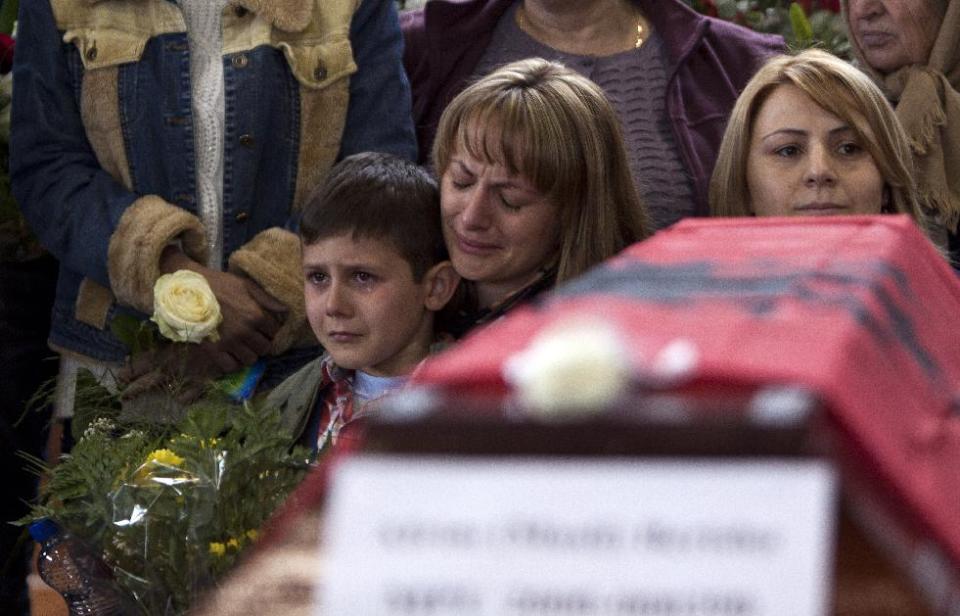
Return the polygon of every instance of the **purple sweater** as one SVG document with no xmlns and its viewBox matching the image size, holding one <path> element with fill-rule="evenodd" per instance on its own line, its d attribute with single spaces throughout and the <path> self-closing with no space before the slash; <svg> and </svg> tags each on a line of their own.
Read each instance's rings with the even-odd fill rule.
<svg viewBox="0 0 960 616">
<path fill-rule="evenodd" d="M 668 70 L 666 105 L 681 159 L 693 182 L 697 214 L 708 214 L 708 185 L 729 112 L 746 83 L 767 57 L 786 50 L 781 37 L 759 34 L 727 22 L 700 15 L 678 0 L 635 0 L 663 40 Z M 447 104 L 467 85 L 486 49 L 498 20 L 515 0 L 432 0 L 421 9 L 400 15 L 406 44 L 404 62 L 412 87 L 414 116 L 422 163 L 428 158 L 440 117 Z"/>
</svg>

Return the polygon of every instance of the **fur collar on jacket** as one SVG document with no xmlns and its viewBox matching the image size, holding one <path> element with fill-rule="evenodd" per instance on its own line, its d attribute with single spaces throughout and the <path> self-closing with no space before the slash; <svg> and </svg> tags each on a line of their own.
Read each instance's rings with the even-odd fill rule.
<svg viewBox="0 0 960 616">
<path fill-rule="evenodd" d="M 309 25 L 314 7 L 314 0 L 231 0 L 230 5 L 242 7 L 261 16 L 277 28 L 284 31 L 293 32 L 301 31 Z M 81 2 L 91 5 L 114 0 L 81 0 Z"/>
</svg>

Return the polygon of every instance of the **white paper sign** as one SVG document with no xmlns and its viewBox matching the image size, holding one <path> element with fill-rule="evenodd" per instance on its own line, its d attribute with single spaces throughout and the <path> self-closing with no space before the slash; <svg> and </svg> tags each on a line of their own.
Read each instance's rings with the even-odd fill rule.
<svg viewBox="0 0 960 616">
<path fill-rule="evenodd" d="M 730 462 L 726 461 L 676 462 L 581 459 L 546 460 L 460 459 L 359 456 L 345 462 L 335 475 L 325 526 L 326 564 L 320 585 L 318 615 L 457 616 L 813 616 L 826 614 L 832 558 L 834 478 L 827 464 L 805 461 Z"/>
</svg>

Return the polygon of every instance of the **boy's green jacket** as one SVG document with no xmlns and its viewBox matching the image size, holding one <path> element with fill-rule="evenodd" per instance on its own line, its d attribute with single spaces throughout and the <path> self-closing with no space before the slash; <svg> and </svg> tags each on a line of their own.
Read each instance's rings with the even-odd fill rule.
<svg viewBox="0 0 960 616">
<path fill-rule="evenodd" d="M 322 384 L 324 384 L 322 365 L 327 356 L 322 355 L 304 366 L 282 382 L 268 394 L 265 401 L 266 405 L 277 408 L 281 415 L 281 424 L 291 435 L 294 441 L 300 441 L 303 437 Z"/>
</svg>

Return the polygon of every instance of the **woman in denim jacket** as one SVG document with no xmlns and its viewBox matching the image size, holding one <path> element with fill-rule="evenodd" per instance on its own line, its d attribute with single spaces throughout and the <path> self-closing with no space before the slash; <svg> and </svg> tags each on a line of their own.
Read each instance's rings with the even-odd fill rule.
<svg viewBox="0 0 960 616">
<path fill-rule="evenodd" d="M 409 87 L 401 65 L 401 37 L 393 0 L 33 0 L 21 3 L 12 118 L 11 171 L 15 196 L 42 243 L 61 261 L 49 344 L 71 361 L 103 367 L 121 363 L 127 351 L 110 331 L 111 318 L 122 311 L 143 318 L 153 311 L 153 283 L 164 272 L 187 268 L 202 272 L 209 281 L 225 312 L 220 342 L 191 346 L 192 366 L 204 366 L 210 376 L 230 372 L 265 355 L 275 355 L 312 341 L 304 316 L 297 235 L 287 230 L 299 207 L 337 159 L 358 151 L 379 150 L 411 158 L 417 154 L 410 116 Z"/>
</svg>

